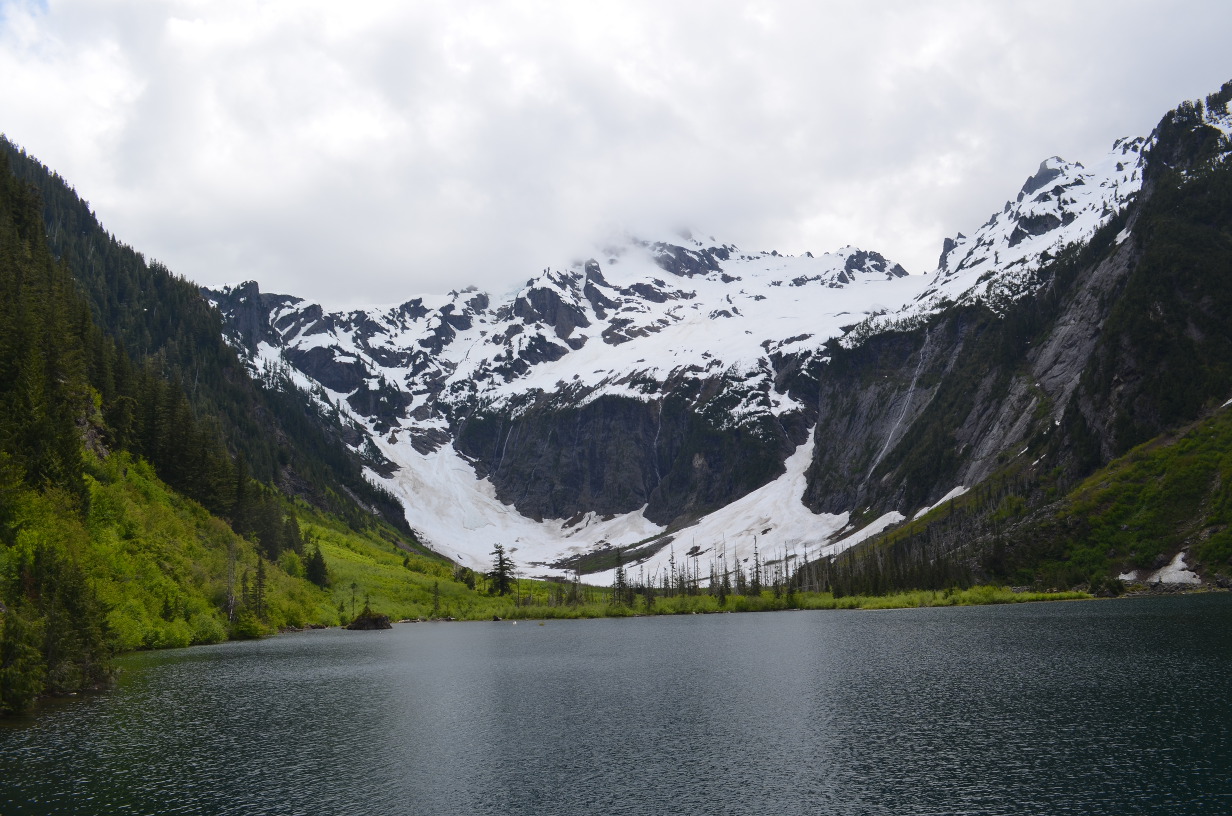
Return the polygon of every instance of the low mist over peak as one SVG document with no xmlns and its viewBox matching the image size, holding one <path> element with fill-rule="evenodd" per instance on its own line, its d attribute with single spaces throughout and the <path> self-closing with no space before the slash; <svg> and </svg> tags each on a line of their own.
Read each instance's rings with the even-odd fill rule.
<svg viewBox="0 0 1232 816">
<path fill-rule="evenodd" d="M 559 8 L 548 14 L 523 6 L 366 4 L 361 12 L 329 3 L 175 5 L 65 0 L 5 3 L 0 13 L 0 106 L 6 135 L 69 178 L 110 228 L 181 274 L 210 285 L 249 279 L 341 306 L 390 301 L 401 292 L 445 292 L 468 284 L 500 292 L 556 258 L 586 257 L 578 247 L 616 222 L 653 241 L 688 222 L 743 248 L 801 255 L 851 244 L 876 248 L 917 274 L 934 268 L 942 239 L 979 222 L 1049 154 L 1086 162 L 1124 133 L 1144 133 L 1175 99 L 1198 97 L 1227 78 L 1222 32 L 1232 28 L 1232 8 L 1208 4 L 1039 3 L 1015 9 L 958 2 L 894 3 L 844 11 L 773 2 L 751 8 L 735 3 Z"/>
</svg>

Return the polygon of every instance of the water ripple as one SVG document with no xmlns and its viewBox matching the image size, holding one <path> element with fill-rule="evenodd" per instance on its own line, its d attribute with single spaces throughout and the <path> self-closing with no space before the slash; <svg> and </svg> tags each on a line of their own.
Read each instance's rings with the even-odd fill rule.
<svg viewBox="0 0 1232 816">
<path fill-rule="evenodd" d="M 1232 596 L 1214 595 L 1099 603 L 861 613 L 828 612 L 511 624 L 407 624 L 387 633 L 313 632 L 254 642 L 132 656 L 118 690 L 50 707 L 39 715 L 0 726 L 0 812 L 7 814 L 537 814 L 576 813 L 957 814 L 1224 813 L 1232 811 Z"/>
</svg>

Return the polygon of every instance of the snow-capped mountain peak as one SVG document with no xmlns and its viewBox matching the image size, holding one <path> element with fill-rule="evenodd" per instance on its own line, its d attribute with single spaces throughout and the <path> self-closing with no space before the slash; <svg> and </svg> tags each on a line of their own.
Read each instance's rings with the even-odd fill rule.
<svg viewBox="0 0 1232 816">
<path fill-rule="evenodd" d="M 1029 290 L 1031 273 L 1047 258 L 1068 244 L 1084 241 L 1132 200 L 1142 187 L 1143 153 L 1148 144 L 1145 138 L 1118 139 L 1110 152 L 1089 168 L 1054 156 L 1042 162 L 1036 172 L 1027 179 L 1016 196 L 969 237 L 961 234 L 945 240 L 934 282 L 923 295 L 926 303 L 978 299 L 987 302 L 1020 297 Z"/>
<path fill-rule="evenodd" d="M 800 446 L 844 446 L 840 438 L 811 441 L 810 427 L 822 427 L 818 402 L 835 341 L 850 348 L 890 328 L 910 328 L 954 303 L 977 302 L 997 311 L 1040 286 L 1038 266 L 1068 245 L 1086 240 L 1140 195 L 1154 138 L 1118 139 L 1107 154 L 1089 166 L 1051 156 L 979 229 L 945 240 L 937 271 L 917 276 L 875 252 L 849 247 L 818 255 L 789 256 L 686 235 L 650 240 L 625 235 L 604 242 L 577 260 L 546 267 L 504 294 L 466 290 L 414 297 L 388 307 L 338 312 L 288 296 L 261 294 L 252 283 L 210 294 L 256 365 L 280 365 L 332 410 L 348 412 L 395 471 L 378 474 L 405 502 L 408 519 L 428 543 L 472 566 L 482 566 L 492 543 L 503 539 L 517 561 L 543 571 L 591 548 L 668 538 L 675 526 L 705 517 L 697 529 L 722 532 L 749 501 L 772 508 L 745 532 L 786 548 L 817 543 L 849 523 L 846 512 L 821 518 L 796 506 L 812 475 Z M 857 415 L 876 416 L 886 438 L 850 454 L 877 466 L 901 435 L 930 345 L 927 335 L 904 385 L 878 391 L 877 402 L 848 406 Z M 1226 108 L 1204 114 L 1226 151 L 1230 119 Z"/>
</svg>

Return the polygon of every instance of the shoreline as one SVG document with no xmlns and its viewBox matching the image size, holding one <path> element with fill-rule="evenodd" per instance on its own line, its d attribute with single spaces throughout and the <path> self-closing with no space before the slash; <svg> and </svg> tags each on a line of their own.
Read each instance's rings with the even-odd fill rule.
<svg viewBox="0 0 1232 816">
<path fill-rule="evenodd" d="M 681 609 L 657 611 L 636 611 L 626 607 L 613 607 L 609 604 L 588 606 L 600 608 L 541 607 L 533 606 L 511 608 L 528 612 L 565 611 L 573 614 L 535 614 L 466 618 L 445 617 L 396 620 L 392 624 L 455 623 L 500 623 L 536 622 L 543 626 L 547 621 L 592 620 L 608 618 L 644 618 L 701 615 L 820 611 L 838 611 L 869 612 L 932 608 L 985 606 L 1076 601 L 1106 601 L 1226 593 L 1232 590 L 1212 583 L 1199 585 L 1161 585 L 1149 587 L 1137 586 L 1118 595 L 1100 596 L 1083 591 L 1023 591 L 1017 588 L 982 585 L 965 590 L 918 590 L 879 596 L 842 596 L 824 604 L 777 605 L 773 603 L 784 599 L 760 599 L 769 604 L 755 608 Z M 0 724 L 12 724 L 37 715 L 41 709 L 81 697 L 93 697 L 113 690 L 123 669 L 116 667 L 110 683 L 73 692 L 40 695 L 28 710 L 0 716 Z M 286 628 L 255 638 L 239 638 L 179 647 L 139 649 L 116 653 L 113 658 L 174 649 L 192 649 L 248 640 L 258 640 L 285 635 L 334 630 L 346 631 L 346 626 L 313 624 L 300 628 Z M 676 596 L 701 602 L 717 599 L 710 595 Z M 825 595 L 829 593 L 799 593 L 812 596 Z M 920 603 L 926 597 L 938 603 Z M 974 601 L 972 593 L 983 599 Z"/>
<path fill-rule="evenodd" d="M 1232 590 L 1212 583 L 1198 585 L 1170 584 L 1147 586 L 1136 585 L 1117 595 L 1102 595 L 1083 590 L 1051 590 L 1037 591 L 1019 587 L 980 585 L 963 590 L 911 590 L 883 595 L 856 595 L 835 597 L 827 593 L 798 593 L 798 596 L 815 601 L 789 605 L 782 599 L 732 595 L 728 598 L 748 599 L 752 605 L 737 602 L 712 608 L 711 600 L 717 601 L 716 596 L 702 593 L 655 600 L 657 604 L 681 600 L 686 608 L 662 609 L 632 608 L 624 605 L 607 603 L 583 604 L 575 606 L 552 606 L 534 605 L 510 607 L 500 616 L 407 618 L 390 621 L 394 624 L 501 622 L 662 617 L 699 614 L 703 615 L 801 611 L 880 611 L 898 609 L 978 606 L 1159 597 L 1228 592 Z M 262 637 L 305 632 L 320 629 L 347 629 L 344 625 L 318 625 L 299 628 L 286 628 Z M 989 590 L 995 593 L 988 597 L 971 597 Z M 820 603 L 815 602 L 819 595 L 829 599 Z M 931 602 L 921 603 L 926 595 Z"/>
</svg>

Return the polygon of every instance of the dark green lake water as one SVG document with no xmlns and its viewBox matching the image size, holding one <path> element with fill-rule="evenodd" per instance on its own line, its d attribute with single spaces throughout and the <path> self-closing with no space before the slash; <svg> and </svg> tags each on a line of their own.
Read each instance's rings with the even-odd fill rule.
<svg viewBox="0 0 1232 816">
<path fill-rule="evenodd" d="M 404 624 L 386 632 L 317 631 L 256 641 L 127 657 L 117 690 L 56 703 L 30 717 L 0 725 L 0 813 L 7 814 L 810 814 L 1232 814 L 1232 594 L 1098 602 L 879 612 L 811 612 L 535 623 Z"/>
</svg>

